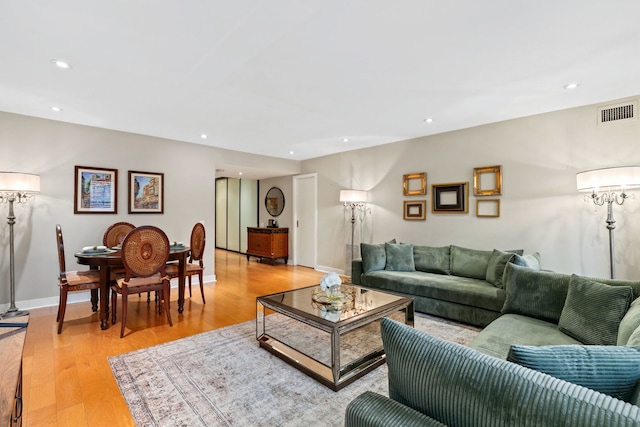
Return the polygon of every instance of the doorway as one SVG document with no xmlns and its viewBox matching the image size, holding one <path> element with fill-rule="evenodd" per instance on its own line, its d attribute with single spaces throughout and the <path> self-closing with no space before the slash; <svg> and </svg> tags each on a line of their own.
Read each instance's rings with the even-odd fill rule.
<svg viewBox="0 0 640 427">
<path fill-rule="evenodd" d="M 317 173 L 298 175 L 293 178 L 294 211 L 293 226 L 293 243 L 294 251 L 293 258 L 294 264 L 309 267 L 315 269 L 317 264 Z"/>
</svg>

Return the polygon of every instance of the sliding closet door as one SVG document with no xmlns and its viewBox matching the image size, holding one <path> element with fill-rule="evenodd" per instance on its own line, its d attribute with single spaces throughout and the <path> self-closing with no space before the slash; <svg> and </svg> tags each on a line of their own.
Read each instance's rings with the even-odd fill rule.
<svg viewBox="0 0 640 427">
<path fill-rule="evenodd" d="M 247 234 L 246 230 L 247 226 L 256 227 L 258 220 L 258 181 L 232 178 L 218 178 L 216 182 L 216 247 L 238 252 L 245 253 L 247 246 Z"/>
<path fill-rule="evenodd" d="M 247 247 L 247 227 L 258 227 L 258 181 L 254 180 L 248 180 L 242 179 L 240 182 L 240 249 L 241 253 L 246 253 Z"/>
<path fill-rule="evenodd" d="M 236 179 L 228 179 L 227 220 L 227 230 L 228 234 L 227 245 L 227 250 L 240 251 L 240 180 Z"/>
<path fill-rule="evenodd" d="M 215 228 L 216 232 L 215 243 L 215 247 L 227 249 L 227 179 L 216 179 L 216 221 Z"/>
</svg>

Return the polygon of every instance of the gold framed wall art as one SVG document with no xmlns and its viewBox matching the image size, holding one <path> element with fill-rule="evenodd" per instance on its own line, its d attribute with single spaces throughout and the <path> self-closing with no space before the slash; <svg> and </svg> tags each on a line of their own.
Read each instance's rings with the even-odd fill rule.
<svg viewBox="0 0 640 427">
<path fill-rule="evenodd" d="M 426 220 L 426 200 L 417 200 L 413 201 L 403 201 L 403 220 Z"/>
<path fill-rule="evenodd" d="M 426 195 L 426 173 L 419 173 L 407 174 L 403 175 L 403 195 L 407 196 L 420 195 Z"/>
<path fill-rule="evenodd" d="M 500 217 L 500 199 L 476 199 L 476 217 L 495 218 Z"/>
<path fill-rule="evenodd" d="M 494 196 L 502 194 L 502 166 L 500 165 L 494 166 L 474 168 L 473 174 L 474 190 L 474 196 Z"/>
</svg>

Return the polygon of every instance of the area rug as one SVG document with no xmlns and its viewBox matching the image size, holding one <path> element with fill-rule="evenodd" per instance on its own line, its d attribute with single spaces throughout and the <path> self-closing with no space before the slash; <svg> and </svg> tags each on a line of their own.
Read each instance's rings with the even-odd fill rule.
<svg viewBox="0 0 640 427">
<path fill-rule="evenodd" d="M 381 366 L 338 392 L 333 391 L 260 348 L 257 342 L 254 320 L 109 358 L 111 368 L 136 424 L 143 426 L 343 426 L 345 408 L 352 399 L 368 390 L 388 396 L 387 365 Z M 479 332 L 477 328 L 417 313 L 415 327 L 438 337 L 463 344 L 468 343 Z M 279 329 L 285 336 L 288 329 L 299 327 L 299 323 L 280 315 L 270 315 L 267 319 L 270 330 Z M 312 336 L 313 329 L 295 334 L 307 345 L 322 343 L 323 337 Z M 345 337 L 344 350 L 346 356 L 362 337 Z"/>
</svg>

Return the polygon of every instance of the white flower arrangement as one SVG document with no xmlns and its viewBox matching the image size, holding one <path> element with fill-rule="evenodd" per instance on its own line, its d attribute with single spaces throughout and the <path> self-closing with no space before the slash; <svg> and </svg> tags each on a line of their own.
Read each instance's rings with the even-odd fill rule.
<svg viewBox="0 0 640 427">
<path fill-rule="evenodd" d="M 342 284 L 342 280 L 338 274 L 334 272 L 331 272 L 322 277 L 320 284 L 322 290 L 324 291 L 335 286 L 339 286 Z"/>
</svg>

